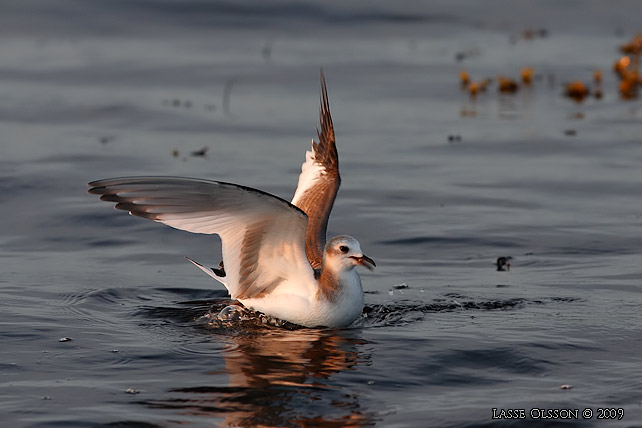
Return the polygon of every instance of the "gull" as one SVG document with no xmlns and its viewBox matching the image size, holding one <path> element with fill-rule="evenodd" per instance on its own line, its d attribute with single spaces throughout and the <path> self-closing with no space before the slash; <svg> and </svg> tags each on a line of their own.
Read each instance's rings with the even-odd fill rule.
<svg viewBox="0 0 642 428">
<path fill-rule="evenodd" d="M 90 182 L 89 193 L 100 195 L 101 200 L 116 203 L 115 208 L 127 211 L 133 215 L 163 223 L 174 228 L 194 233 L 220 235 L 223 259 L 220 269 L 210 269 L 188 258 L 192 263 L 225 286 L 232 297 L 246 307 L 273 317 L 307 327 L 346 328 L 361 315 L 364 302 L 361 281 L 355 267 L 359 265 L 371 269 L 377 264 L 363 253 L 357 239 L 346 235 L 337 236 L 326 242 L 327 223 L 340 183 L 338 156 L 324 77 L 321 72 L 320 119 L 317 130 L 318 142 L 312 141 L 311 150 L 307 151 L 294 196 L 291 202 L 258 189 L 225 182 L 181 177 L 130 177 L 106 179 Z"/>
</svg>

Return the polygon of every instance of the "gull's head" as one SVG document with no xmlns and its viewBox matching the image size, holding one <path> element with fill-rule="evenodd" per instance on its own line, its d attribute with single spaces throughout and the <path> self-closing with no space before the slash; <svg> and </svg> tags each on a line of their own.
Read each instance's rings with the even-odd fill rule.
<svg viewBox="0 0 642 428">
<path fill-rule="evenodd" d="M 363 253 L 357 240 L 351 236 L 343 235 L 332 238 L 325 246 L 325 259 L 324 263 L 330 264 L 339 270 L 350 270 L 358 265 L 362 265 L 371 270 L 376 266 L 375 262 Z"/>
</svg>

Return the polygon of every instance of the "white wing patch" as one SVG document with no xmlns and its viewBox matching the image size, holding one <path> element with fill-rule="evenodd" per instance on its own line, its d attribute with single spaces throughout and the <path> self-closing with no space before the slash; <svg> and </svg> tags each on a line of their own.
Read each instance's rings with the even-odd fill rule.
<svg viewBox="0 0 642 428">
<path fill-rule="evenodd" d="M 326 172 L 325 168 L 322 163 L 318 162 L 315 157 L 314 148 L 314 139 L 312 142 L 312 149 L 306 152 L 306 161 L 302 164 L 301 173 L 299 176 L 297 187 L 291 203 L 297 207 L 306 191 L 315 186 L 315 184 Z"/>
</svg>

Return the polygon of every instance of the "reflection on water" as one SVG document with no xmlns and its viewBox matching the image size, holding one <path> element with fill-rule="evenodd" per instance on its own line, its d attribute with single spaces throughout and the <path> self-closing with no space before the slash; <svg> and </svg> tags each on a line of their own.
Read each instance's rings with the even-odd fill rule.
<svg viewBox="0 0 642 428">
<path fill-rule="evenodd" d="M 229 347 L 224 354 L 225 364 L 224 371 L 229 377 L 228 385 L 219 385 L 204 378 L 202 385 L 176 388 L 169 391 L 173 398 L 143 402 L 149 407 L 179 410 L 184 414 L 225 420 L 220 426 L 231 427 L 263 426 L 268 427 L 303 426 L 332 427 L 356 427 L 372 425 L 374 421 L 372 413 L 362 410 L 359 395 L 337 386 L 336 377 L 343 372 L 354 370 L 357 365 L 369 364 L 369 357 L 358 347 L 365 343 L 359 336 L 359 330 L 347 330 L 341 331 L 303 329 L 299 330 L 263 329 L 222 336 L 224 340 L 229 342 Z M 217 370 L 209 373 L 214 375 L 221 373 Z"/>
<path fill-rule="evenodd" d="M 224 364 L 213 366 L 219 368 L 202 370 L 209 375 L 194 381 L 185 381 L 168 389 L 164 397 L 145 400 L 139 403 L 150 408 L 168 410 L 173 414 L 211 419 L 225 427 L 263 426 L 268 427 L 304 426 L 327 427 L 357 427 L 374 425 L 381 417 L 381 409 L 372 408 L 371 397 L 361 397 L 360 383 L 366 388 L 370 385 L 356 373 L 360 367 L 371 365 L 372 357 L 368 346 L 373 344 L 361 337 L 370 329 L 374 329 L 415 324 L 431 314 L 459 311 L 479 312 L 516 310 L 526 306 L 573 302 L 573 298 L 545 298 L 534 300 L 519 298 L 492 300 L 474 299 L 454 292 L 428 302 L 401 301 L 395 304 L 373 304 L 365 307 L 363 317 L 355 323 L 355 328 L 342 330 L 302 328 L 288 323 L 284 325 L 259 313 L 243 309 L 228 318 L 231 301 L 227 298 L 217 298 L 213 300 L 193 300 L 181 302 L 178 307 L 145 307 L 136 312 L 142 316 L 176 323 L 203 335 L 206 342 L 224 344 L 223 356 Z M 222 374 L 226 376 L 226 383 L 221 383 Z M 381 387 L 386 381 L 380 380 L 376 383 Z"/>
</svg>

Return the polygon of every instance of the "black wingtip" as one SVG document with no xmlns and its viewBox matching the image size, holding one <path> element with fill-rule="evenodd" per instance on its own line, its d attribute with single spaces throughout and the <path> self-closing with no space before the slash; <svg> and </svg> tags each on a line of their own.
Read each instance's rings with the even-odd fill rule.
<svg viewBox="0 0 642 428">
<path fill-rule="evenodd" d="M 321 92 L 320 97 L 320 106 L 319 123 L 317 127 L 317 131 L 318 143 L 313 141 L 313 147 L 317 161 L 323 164 L 327 170 L 331 169 L 335 170 L 338 179 L 338 156 L 335 141 L 334 129 L 329 104 L 325 78 L 323 70 L 321 68 L 320 73 Z"/>
<path fill-rule="evenodd" d="M 104 193 L 105 189 L 105 187 L 92 187 L 88 189 L 87 192 L 91 194 L 101 195 Z M 92 184 L 93 183 L 89 183 L 90 187 Z"/>
<path fill-rule="evenodd" d="M 334 130 L 330 110 L 326 85 L 323 69 L 321 69 L 320 74 L 321 91 L 320 98 L 320 116 L 319 120 L 320 130 L 317 127 L 317 133 L 320 141 L 319 142 L 323 144 L 322 140 L 325 138 L 334 141 Z"/>
<path fill-rule="evenodd" d="M 322 68 L 320 71 L 321 97 L 321 109 L 322 117 L 326 111 L 329 117 L 329 105 L 327 93 L 326 83 L 323 70 Z"/>
</svg>

